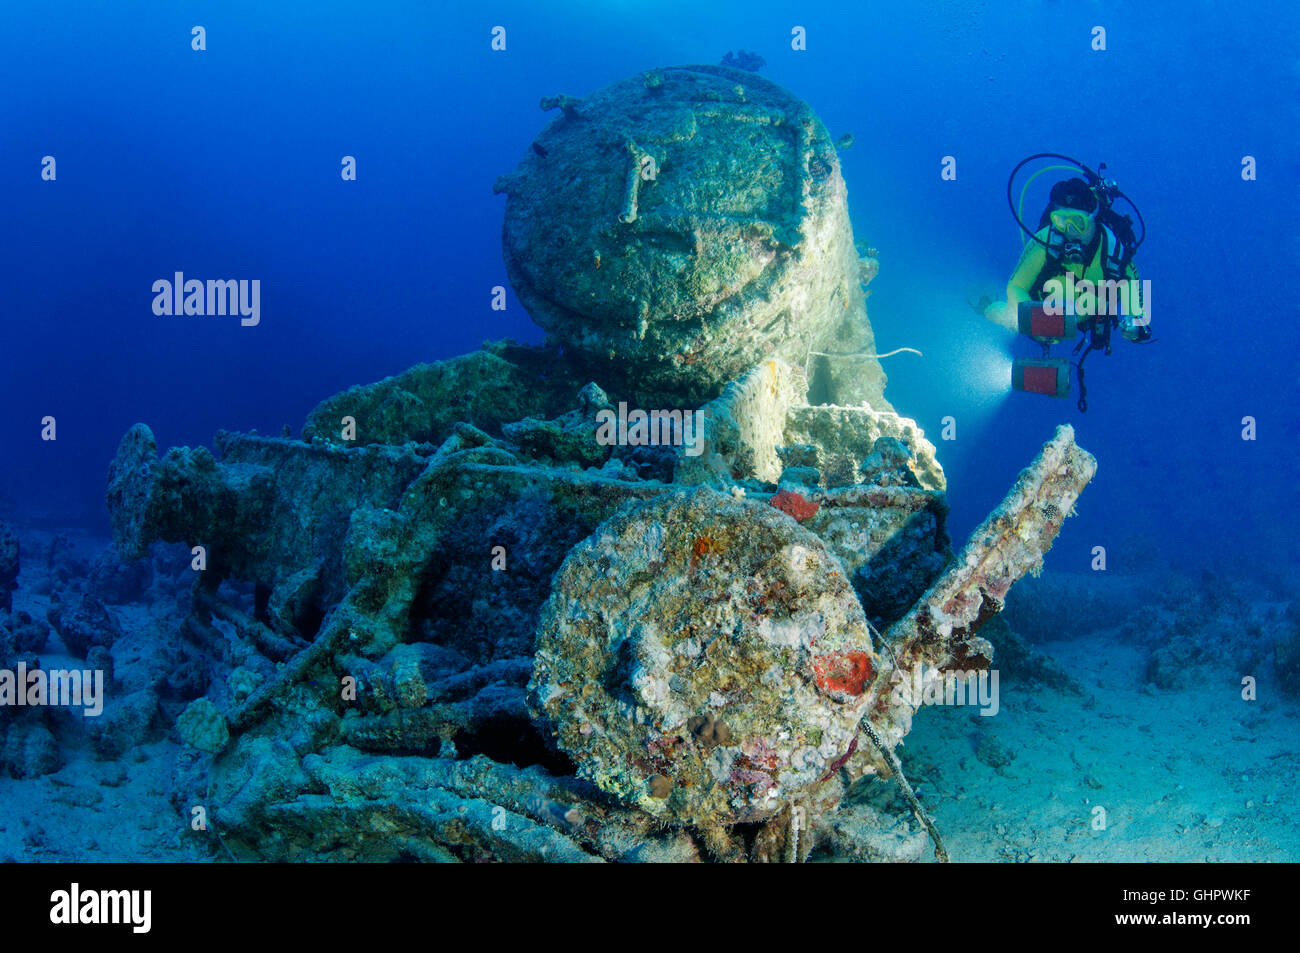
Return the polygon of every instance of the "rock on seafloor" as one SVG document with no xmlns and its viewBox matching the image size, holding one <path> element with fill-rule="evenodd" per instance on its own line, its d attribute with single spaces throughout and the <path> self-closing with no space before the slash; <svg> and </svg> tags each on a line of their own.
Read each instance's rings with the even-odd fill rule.
<svg viewBox="0 0 1300 953">
<path fill-rule="evenodd" d="M 0 609 L 10 609 L 12 605 L 12 591 L 16 588 L 20 567 L 20 549 L 18 536 L 8 524 L 0 521 Z"/>
</svg>

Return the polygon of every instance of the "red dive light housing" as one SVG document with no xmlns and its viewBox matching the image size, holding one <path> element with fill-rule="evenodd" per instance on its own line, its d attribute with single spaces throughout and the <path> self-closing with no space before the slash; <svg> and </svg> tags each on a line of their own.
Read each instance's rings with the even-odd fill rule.
<svg viewBox="0 0 1300 953">
<path fill-rule="evenodd" d="M 1038 394 L 1060 398 L 1068 397 L 1070 390 L 1070 364 L 1066 358 L 1018 358 L 1013 361 L 1012 370 L 1012 388 L 1017 391 Z"/>
<path fill-rule="evenodd" d="M 1043 301 L 1025 301 L 1018 304 L 1018 332 L 1039 340 L 1062 340 L 1073 338 L 1077 331 L 1076 315 L 1064 313 L 1054 314 L 1046 312 Z M 1066 310 L 1061 306 L 1060 311 Z"/>
</svg>

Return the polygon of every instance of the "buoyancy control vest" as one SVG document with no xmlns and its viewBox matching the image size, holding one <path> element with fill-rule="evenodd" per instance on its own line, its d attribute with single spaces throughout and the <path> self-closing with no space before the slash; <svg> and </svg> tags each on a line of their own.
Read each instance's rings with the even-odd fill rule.
<svg viewBox="0 0 1300 953">
<path fill-rule="evenodd" d="M 1087 270 L 1098 255 L 1098 247 L 1100 243 L 1100 264 L 1104 279 L 1119 280 L 1127 277 L 1125 273 L 1132 256 L 1126 245 L 1117 238 L 1113 229 L 1108 224 L 1098 221 L 1093 238 L 1083 250 L 1082 259 Z M 1044 286 L 1051 280 L 1062 277 L 1066 271 L 1065 254 L 1065 236 L 1053 227 L 1048 230 L 1045 252 L 1045 261 L 1032 286 L 1030 299 L 1041 300 L 1044 296 Z"/>
</svg>

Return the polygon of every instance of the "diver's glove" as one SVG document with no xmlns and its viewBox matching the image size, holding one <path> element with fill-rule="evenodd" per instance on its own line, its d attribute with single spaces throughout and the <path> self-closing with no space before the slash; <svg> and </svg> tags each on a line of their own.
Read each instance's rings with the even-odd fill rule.
<svg viewBox="0 0 1300 953">
<path fill-rule="evenodd" d="M 986 295 L 977 300 L 969 302 L 973 310 L 980 314 L 987 320 L 1014 332 L 1018 330 L 1018 326 L 1015 307 L 1011 306 L 1006 302 L 993 300 Z"/>
</svg>

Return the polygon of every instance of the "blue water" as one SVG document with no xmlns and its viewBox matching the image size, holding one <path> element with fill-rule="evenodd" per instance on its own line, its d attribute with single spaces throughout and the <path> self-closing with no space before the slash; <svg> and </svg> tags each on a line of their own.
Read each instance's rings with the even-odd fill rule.
<svg viewBox="0 0 1300 953">
<path fill-rule="evenodd" d="M 890 400 L 935 439 L 948 474 L 958 543 L 995 503 L 1059 422 L 1071 422 L 1101 468 L 1052 554 L 1048 566 L 1084 570 L 1096 544 L 1119 550 L 1145 535 L 1167 561 L 1214 566 L 1294 562 L 1297 417 L 1296 265 L 1300 17 L 1290 2 L 1253 3 L 1244 11 L 1206 2 L 1115 4 L 586 2 L 538 4 L 67 2 L 52 0 L 0 10 L 0 448 L 0 490 L 19 519 L 104 526 L 103 477 L 121 434 L 136 420 L 151 424 L 161 445 L 208 443 L 217 429 L 295 430 L 323 396 L 506 336 L 537 342 L 542 336 L 513 297 L 505 313 L 489 309 L 492 286 L 507 284 L 499 245 L 504 200 L 490 191 L 548 120 L 536 100 L 559 91 L 580 96 L 649 66 L 716 62 L 727 49 L 753 49 L 768 61 L 762 73 L 809 101 L 833 132 L 857 137 L 842 159 L 857 239 L 879 249 L 882 266 L 868 305 L 880 348 L 920 348 L 887 360 Z M 1005 368 L 1016 341 L 970 312 L 968 296 L 1001 294 L 1021 247 L 1004 195 L 1007 172 L 1025 155 L 1046 149 L 1104 163 L 1140 206 L 1150 232 L 1137 263 L 1153 284 L 1155 343 L 1088 359 L 1091 408 L 1006 391 Z M 247 329 L 236 318 L 156 317 L 151 284 L 178 271 L 195 278 L 260 278 L 262 323 Z M 507 26 L 507 51 L 490 50 L 491 27 Z M 358 181 L 340 179 L 342 156 L 357 157 Z M 789 48 L 793 25 L 807 28 L 807 51 Z M 57 418 L 57 442 L 39 439 L 44 416 Z M 190 50 L 193 25 L 206 27 L 207 51 Z M 1107 28 L 1107 50 L 1090 50 L 1091 28 Z M 43 156 L 56 157 L 57 181 L 41 181 Z M 1255 156 L 1259 178 L 1242 181 L 1242 156 Z M 941 158 L 957 158 L 957 180 L 940 179 Z M 1242 417 L 1257 418 L 1258 439 L 1242 441 Z M 956 419 L 956 441 L 939 440 L 944 416 Z"/>
</svg>

